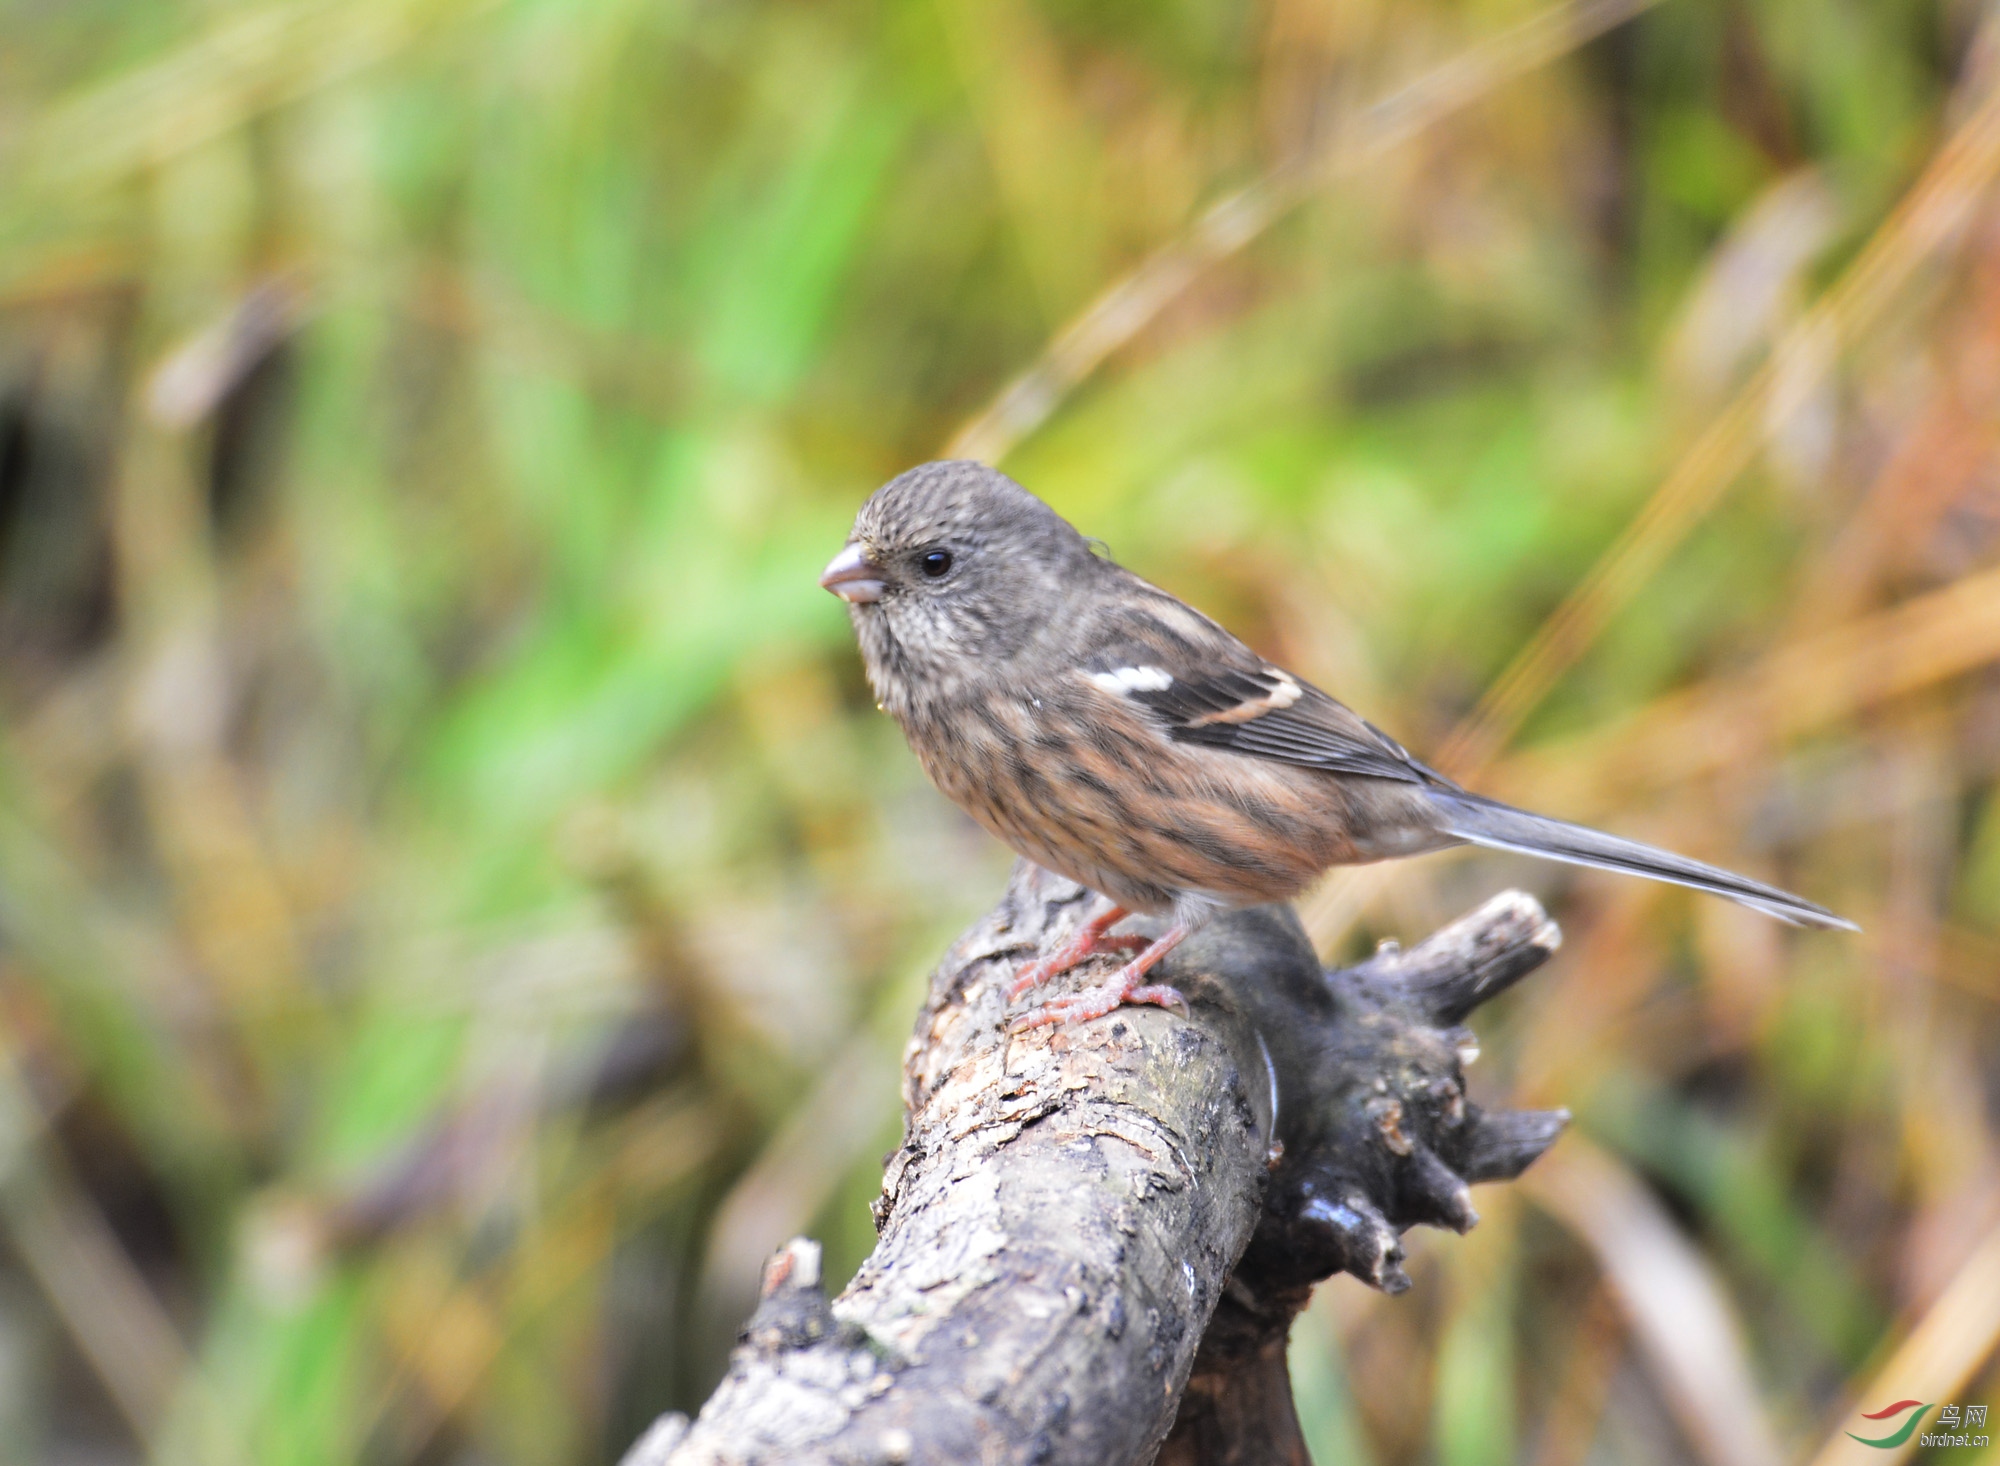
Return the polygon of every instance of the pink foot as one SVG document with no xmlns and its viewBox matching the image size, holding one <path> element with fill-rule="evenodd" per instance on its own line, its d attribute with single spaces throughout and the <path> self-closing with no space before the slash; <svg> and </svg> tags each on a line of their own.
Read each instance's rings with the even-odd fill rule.
<svg viewBox="0 0 2000 1466">
<path fill-rule="evenodd" d="M 1047 956 L 1023 967 L 1007 994 L 1009 1002 L 1030 989 L 1072 969 L 1090 957 L 1104 951 L 1139 952 L 1151 945 L 1151 939 L 1137 933 L 1113 935 L 1109 929 L 1129 914 L 1124 908 L 1115 905 L 1085 924 L 1071 941 Z"/>
<path fill-rule="evenodd" d="M 1061 997 L 1030 1011 L 1012 1025 L 1011 1031 L 1017 1034 L 1038 1026 L 1084 1022 L 1103 1016 L 1126 1004 L 1150 1004 L 1179 1010 L 1184 1016 L 1188 1008 L 1182 993 L 1170 986 L 1144 984 L 1144 976 L 1190 933 L 1188 928 L 1177 922 L 1103 985 Z M 1025 989 L 1025 984 L 1017 982 L 1016 993 Z"/>
<path fill-rule="evenodd" d="M 1124 1005 L 1151 1004 L 1187 1013 L 1185 998 L 1177 989 L 1163 985 L 1128 984 L 1121 975 L 1102 985 L 1054 1000 L 1030 1011 L 1012 1025 L 1011 1032 L 1018 1034 L 1038 1026 L 1080 1023 L 1103 1016 Z"/>
</svg>

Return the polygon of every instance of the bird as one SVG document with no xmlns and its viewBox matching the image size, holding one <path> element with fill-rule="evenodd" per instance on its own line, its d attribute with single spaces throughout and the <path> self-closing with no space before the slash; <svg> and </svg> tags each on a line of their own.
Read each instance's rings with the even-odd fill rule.
<svg viewBox="0 0 2000 1466">
<path fill-rule="evenodd" d="M 869 496 L 819 583 L 846 602 L 870 685 L 937 788 L 1019 855 L 1094 892 L 1107 904 L 1062 947 L 1019 970 L 1008 1001 L 1106 951 L 1129 957 L 1106 983 L 1044 1003 L 1014 1024 L 1015 1031 L 1100 1017 L 1127 1003 L 1186 1008 L 1176 989 L 1146 979 L 1165 955 L 1222 911 L 1294 898 L 1331 867 L 1409 857 L 1468 844 L 1639 875 L 1708 892 L 1801 927 L 1858 930 L 1825 907 L 1757 880 L 1608 833 L 1515 808 L 1470 791 L 1417 759 L 1387 734 L 1308 681 L 1262 657 L 1219 624 L 1123 567 L 1014 479 L 977 461 L 938 460 L 902 472 Z M 1170 919 L 1157 938 L 1114 930 L 1132 913 Z"/>
</svg>

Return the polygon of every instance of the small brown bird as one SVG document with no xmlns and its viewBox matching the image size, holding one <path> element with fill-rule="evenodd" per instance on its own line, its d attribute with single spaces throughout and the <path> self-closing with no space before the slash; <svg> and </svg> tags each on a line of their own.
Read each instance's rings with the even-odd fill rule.
<svg viewBox="0 0 2000 1466">
<path fill-rule="evenodd" d="M 1295 897 L 1328 867 L 1410 856 L 1468 843 L 1637 874 L 1718 894 L 1796 925 L 1856 929 L 1823 907 L 1753 879 L 1611 835 L 1512 808 L 1460 788 L 1320 689 L 1261 658 L 1220 626 L 1102 556 L 1068 523 L 1007 476 L 976 462 L 945 461 L 915 467 L 879 489 L 859 511 L 850 540 L 820 580 L 848 603 L 872 687 L 940 789 L 1016 852 L 1099 893 L 1112 903 L 1060 951 L 1021 970 L 1013 996 L 1106 949 L 1137 953 L 1107 984 L 1039 1007 L 1016 1026 L 1094 1018 L 1126 1002 L 1179 1004 L 1175 990 L 1143 982 L 1158 961 L 1219 911 Z M 1131 911 L 1173 917 L 1158 940 L 1111 931 Z"/>
</svg>

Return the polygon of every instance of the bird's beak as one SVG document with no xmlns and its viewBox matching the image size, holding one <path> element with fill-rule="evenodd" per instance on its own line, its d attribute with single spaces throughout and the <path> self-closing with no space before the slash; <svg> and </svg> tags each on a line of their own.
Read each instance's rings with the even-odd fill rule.
<svg viewBox="0 0 2000 1466">
<path fill-rule="evenodd" d="M 828 565 L 820 578 L 820 586 L 851 603 L 863 604 L 878 601 L 883 593 L 882 567 L 868 556 L 864 546 L 858 543 L 849 543 Z"/>
</svg>

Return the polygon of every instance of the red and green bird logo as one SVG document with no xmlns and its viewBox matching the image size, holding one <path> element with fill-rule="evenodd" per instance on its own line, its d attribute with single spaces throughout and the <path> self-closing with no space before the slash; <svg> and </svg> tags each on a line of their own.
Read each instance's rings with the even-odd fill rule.
<svg viewBox="0 0 2000 1466">
<path fill-rule="evenodd" d="M 1865 1414 L 1860 1418 L 1872 1421 L 1886 1421 L 1907 1411 L 1912 1412 L 1904 1423 L 1892 1433 L 1877 1439 L 1869 1439 L 1847 1431 L 1850 1437 L 1863 1445 L 1883 1449 L 1891 1449 L 1902 1446 L 1916 1430 L 1925 1413 L 1931 1408 L 1930 1404 L 1913 1400 L 1904 1400 L 1891 1405 L 1879 1411 Z"/>
</svg>

